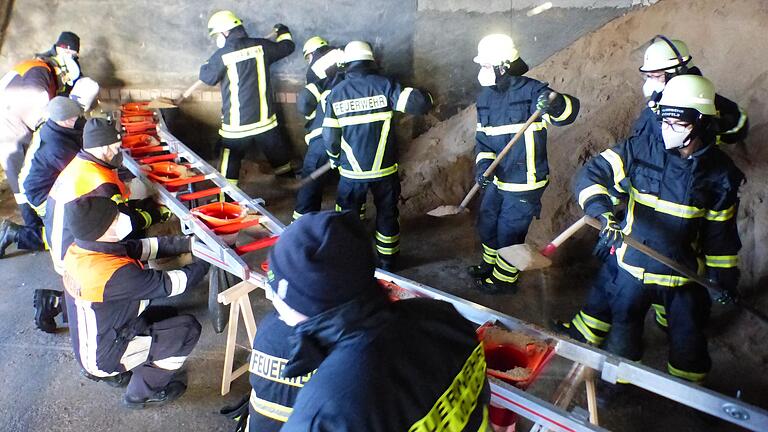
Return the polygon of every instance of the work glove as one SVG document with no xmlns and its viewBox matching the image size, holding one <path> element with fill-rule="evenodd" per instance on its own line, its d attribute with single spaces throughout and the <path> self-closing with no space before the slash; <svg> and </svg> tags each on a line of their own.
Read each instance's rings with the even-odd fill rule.
<svg viewBox="0 0 768 432">
<path fill-rule="evenodd" d="M 613 213 L 607 212 L 601 215 L 598 219 L 603 224 L 599 236 L 599 240 L 593 252 L 597 256 L 606 259 L 609 254 L 611 254 L 623 244 L 623 233 L 619 224 L 615 219 Z"/>
<path fill-rule="evenodd" d="M 289 33 L 290 31 L 288 27 L 283 24 L 279 23 L 274 25 L 273 29 L 274 33 L 278 34 L 285 33 Z"/>
<path fill-rule="evenodd" d="M 477 176 L 476 181 L 478 185 L 479 185 L 481 189 L 485 189 L 491 182 L 491 178 L 484 176 L 483 172 Z"/>
<path fill-rule="evenodd" d="M 541 111 L 542 115 L 545 114 L 550 114 L 550 115 L 562 112 L 563 108 L 564 100 L 562 95 L 558 95 L 554 100 L 555 101 L 550 102 L 549 97 L 552 91 L 546 90 L 540 94 L 537 100 L 536 108 Z"/>
<path fill-rule="evenodd" d="M 711 282 L 721 288 L 721 291 L 710 293 L 713 300 L 724 305 L 737 302 L 740 296 L 740 294 L 737 288 L 740 275 L 738 268 L 719 269 L 713 268 L 707 268 L 707 276 L 710 281 Z"/>
<path fill-rule="evenodd" d="M 160 206 L 158 207 L 159 217 L 160 222 L 164 222 L 168 221 L 171 217 L 172 216 L 172 212 L 165 206 Z"/>
</svg>

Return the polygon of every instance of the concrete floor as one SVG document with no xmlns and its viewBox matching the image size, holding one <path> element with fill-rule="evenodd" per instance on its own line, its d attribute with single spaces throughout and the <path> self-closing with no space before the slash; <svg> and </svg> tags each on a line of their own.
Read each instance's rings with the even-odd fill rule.
<svg viewBox="0 0 768 432">
<path fill-rule="evenodd" d="M 161 303 L 174 305 L 182 311 L 195 314 L 203 324 L 202 340 L 187 362 L 189 390 L 178 402 L 162 408 L 131 412 L 120 405 L 122 391 L 83 378 L 71 352 L 68 331 L 51 335 L 35 330 L 33 322 L 32 291 L 38 288 L 61 288 L 60 280 L 53 271 L 47 253 L 21 254 L 9 250 L 9 255 L 0 261 L 0 274 L 5 276 L 0 298 L 0 382 L 4 384 L 0 396 L 0 431 L 175 431 L 190 430 L 227 431 L 232 424 L 217 412 L 221 407 L 237 400 L 248 391 L 246 379 L 239 379 L 227 397 L 219 397 L 219 390 L 225 337 L 214 333 L 206 315 L 207 284 L 190 289 L 187 294 Z M 545 325 L 550 319 L 570 317 L 584 298 L 595 263 L 589 259 L 539 272 L 532 272 L 521 277 L 519 294 L 491 296 L 475 292 L 464 268 L 478 258 L 479 245 L 474 233 L 472 215 L 438 220 L 423 218 L 405 221 L 403 229 L 403 275 L 536 324 Z M 716 309 L 713 326 L 721 330 L 713 336 L 710 349 L 715 363 L 709 386 L 728 395 L 742 389 L 744 399 L 759 406 L 768 407 L 768 379 L 764 373 L 765 362 L 742 351 L 744 345 L 730 343 L 739 331 L 729 314 Z M 648 393 L 644 397 L 601 411 L 602 426 L 612 430 L 637 431 L 732 431 L 733 426 L 709 418 L 661 397 Z M 530 391 L 543 398 L 549 397 L 570 366 L 567 361 L 554 360 Z M 649 323 L 646 333 L 646 363 L 661 369 L 666 363 L 666 337 Z M 267 197 L 269 208 L 286 221 L 293 202 L 276 194 Z M 257 319 L 270 305 L 257 294 L 254 303 Z M 585 407 L 584 396 L 579 395 L 576 402 Z M 2 207 L 9 208 L 9 202 L 3 198 Z M 564 250 L 565 257 L 574 257 Z"/>
</svg>

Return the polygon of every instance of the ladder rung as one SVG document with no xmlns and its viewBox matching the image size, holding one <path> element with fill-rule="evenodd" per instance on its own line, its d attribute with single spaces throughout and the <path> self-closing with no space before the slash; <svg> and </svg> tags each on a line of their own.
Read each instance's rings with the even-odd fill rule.
<svg viewBox="0 0 768 432">
<path fill-rule="evenodd" d="M 151 153 L 165 151 L 169 150 L 167 146 L 151 146 L 147 147 L 140 147 L 129 150 L 132 156 L 145 155 Z"/>
<path fill-rule="evenodd" d="M 274 245 L 279 238 L 280 237 L 276 235 L 271 237 L 264 238 L 244 245 L 239 247 L 235 248 L 235 252 L 239 255 L 258 250 Z"/>
<path fill-rule="evenodd" d="M 221 188 L 217 187 L 212 188 L 194 192 L 185 194 L 177 196 L 178 199 L 182 201 L 189 201 L 197 199 L 215 195 L 221 193 Z"/>
<path fill-rule="evenodd" d="M 178 153 L 170 153 L 163 155 L 151 156 L 138 159 L 138 162 L 142 164 L 148 164 L 157 162 L 170 161 L 174 160 L 178 157 Z"/>
<path fill-rule="evenodd" d="M 261 217 L 256 217 L 256 218 L 242 222 L 231 224 L 226 225 L 213 229 L 213 232 L 217 234 L 233 234 L 238 232 L 246 228 L 257 225 L 261 223 Z"/>
<path fill-rule="evenodd" d="M 208 179 L 206 175 L 199 175 L 197 176 L 193 176 L 191 177 L 178 179 L 166 182 L 163 183 L 167 187 L 177 187 L 204 181 Z"/>
</svg>

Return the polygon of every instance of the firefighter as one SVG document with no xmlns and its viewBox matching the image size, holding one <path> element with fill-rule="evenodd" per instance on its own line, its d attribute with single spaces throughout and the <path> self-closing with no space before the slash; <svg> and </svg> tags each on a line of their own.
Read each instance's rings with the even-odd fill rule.
<svg viewBox="0 0 768 432">
<path fill-rule="evenodd" d="M 414 430 L 453 431 L 485 431 L 488 425 L 489 388 L 485 377 L 486 364 L 483 350 L 476 337 L 474 325 L 461 316 L 450 303 L 429 299 L 409 299 L 391 303 L 374 278 L 375 260 L 366 229 L 355 211 L 338 212 L 326 211 L 307 214 L 286 228 L 270 254 L 269 286 L 273 303 L 284 323 L 294 326 L 291 354 L 281 376 L 290 379 L 301 379 L 316 370 L 300 390 L 292 411 L 281 431 L 367 431 L 374 432 Z"/>
<path fill-rule="evenodd" d="M 55 269 L 59 274 L 63 276 L 63 259 L 68 248 L 74 241 L 64 209 L 78 197 L 107 197 L 118 203 L 122 212 L 130 216 L 134 233 L 141 233 L 152 224 L 169 220 L 171 213 L 166 207 L 157 205 L 150 199 L 129 201 L 130 192 L 126 185 L 118 178 L 117 169 L 122 165 L 122 158 L 120 137 L 113 123 L 103 118 L 92 118 L 86 122 L 83 134 L 83 147 L 59 175 L 53 185 L 47 200 L 43 219 L 46 237 Z M 35 293 L 35 301 L 36 315 L 49 326 L 55 326 L 54 317 L 63 311 L 61 292 L 53 290 L 43 290 Z"/>
<path fill-rule="evenodd" d="M 44 204 L 51 187 L 58 174 L 79 150 L 82 144 L 82 130 L 75 129 L 75 124 L 82 113 L 81 107 L 75 100 L 62 96 L 56 96 L 47 105 L 48 119 L 34 135 L 19 177 L 20 191 L 25 197 L 25 203 L 20 206 L 30 206 L 34 211 L 23 211 L 24 225 L 18 225 L 7 219 L 0 226 L 0 257 L 4 256 L 8 246 L 15 243 L 20 250 L 44 250 L 43 223 L 39 215 L 44 213 Z"/>
<path fill-rule="evenodd" d="M 709 315 L 711 301 L 706 289 L 623 243 L 623 236 L 630 232 L 635 239 L 671 257 L 689 268 L 698 268 L 727 292 L 734 293 L 738 282 L 738 252 L 741 246 L 736 220 L 739 187 L 745 178 L 728 156 L 716 147 L 717 124 L 714 87 L 710 81 L 697 75 L 679 75 L 667 82 L 659 106 L 662 141 L 656 140 L 655 133 L 648 129 L 591 159 L 578 174 L 575 189 L 577 200 L 587 214 L 603 221 L 599 247 L 616 249 L 614 258 L 617 271 L 605 287 L 612 323 L 605 345 L 606 349 L 631 360 L 641 360 L 644 316 L 653 303 L 663 305 L 670 314 L 667 318 L 670 347 L 668 370 L 671 375 L 695 382 L 703 381 L 711 365 L 704 331 Z M 626 216 L 621 220 L 615 217 L 608 190 L 615 190 L 628 195 L 629 201 Z M 726 301 L 732 294 L 728 294 L 718 300 Z"/>
<path fill-rule="evenodd" d="M 644 78 L 643 92 L 648 101 L 648 106 L 644 108 L 632 128 L 632 135 L 638 136 L 646 133 L 655 135 L 657 141 L 662 141 L 660 124 L 658 120 L 659 110 L 658 103 L 662 96 L 666 84 L 672 77 L 680 75 L 703 75 L 698 67 L 694 66 L 687 44 L 683 41 L 658 35 L 651 42 L 644 55 L 643 63 L 639 69 Z M 602 344 L 611 328 L 610 309 L 605 289 L 612 279 L 608 273 L 615 275 L 616 269 L 607 269 L 616 260 L 611 258 L 609 249 L 597 247 L 594 252 L 607 264 L 590 289 L 585 306 L 577 313 L 569 323 L 555 322 L 556 329 L 577 340 L 598 346 Z M 749 124 L 746 112 L 735 103 L 716 93 L 715 102 L 717 116 L 712 119 L 712 127 L 715 134 L 717 144 L 731 144 L 743 141 L 747 136 Z M 652 304 L 656 324 L 666 332 L 668 322 L 664 306 L 660 304 Z M 624 194 L 613 191 L 615 197 L 622 198 Z"/>
<path fill-rule="evenodd" d="M 19 63 L 0 79 L 0 164 L 6 175 L 7 181 L 18 204 L 24 220 L 34 219 L 34 213 L 31 208 L 25 206 L 25 197 L 20 191 L 18 177 L 24 161 L 24 155 L 30 143 L 33 133 L 44 118 L 44 111 L 49 101 L 58 94 L 67 95 L 71 87 L 80 75 L 80 69 L 77 61 L 80 44 L 79 36 L 71 32 L 62 32 L 51 50 L 38 54 L 36 58 Z"/>
<path fill-rule="evenodd" d="M 548 99 L 552 89 L 545 83 L 523 76 L 529 68 L 520 57 L 511 37 L 503 34 L 493 34 L 485 37 L 478 43 L 478 53 L 474 60 L 481 68 L 477 78 L 483 88 L 477 98 L 476 175 L 478 184 L 485 189 L 477 224 L 483 250 L 481 264 L 469 267 L 469 274 L 476 279 L 478 289 L 487 293 L 512 292 L 519 275 L 518 269 L 497 256 L 497 249 L 524 242 L 532 219 L 539 217 L 541 206 L 540 200 L 549 180 L 546 146 L 547 142 L 547 129 L 549 125 L 562 126 L 573 123 L 579 111 L 579 100 L 571 96 L 559 93 L 551 104 Z M 496 157 L 536 109 L 544 114 L 528 128 L 522 140 L 514 146 L 497 168 L 492 178 L 482 175 Z"/>
<path fill-rule="evenodd" d="M 281 135 L 275 110 L 270 74 L 270 66 L 293 52 L 295 47 L 289 28 L 280 24 L 274 25 L 275 42 L 261 38 L 250 38 L 243 27 L 243 23 L 232 11 L 224 10 L 213 14 L 208 22 L 209 35 L 215 38 L 217 50 L 200 68 L 199 79 L 206 84 L 213 86 L 221 83 L 222 105 L 222 125 L 219 131 L 223 147 L 220 170 L 231 183 L 237 184 L 242 160 L 248 151 L 256 147 L 261 148 L 277 176 L 293 177 L 290 148 Z"/>
<path fill-rule="evenodd" d="M 91 379 L 124 382 L 128 371 L 132 372 L 123 400 L 124 405 L 135 409 L 162 405 L 178 398 L 186 389 L 186 384 L 176 375 L 199 339 L 202 325 L 191 315 L 178 315 L 166 308 L 160 313 L 149 305 L 152 299 L 178 296 L 203 280 L 209 266 L 205 261 L 198 260 L 177 270 L 161 271 L 144 268 L 141 261 L 191 252 L 192 239 L 181 236 L 123 240 L 133 229 L 130 215 L 120 212 L 117 203 L 106 197 L 80 197 L 64 210 L 75 241 L 68 249 L 64 261 L 64 281 L 72 344 L 75 357 Z"/>
<path fill-rule="evenodd" d="M 404 86 L 378 73 L 371 47 L 367 42 L 351 41 L 344 49 L 345 79 L 331 90 L 325 104 L 325 118 L 323 122 L 323 138 L 332 166 L 338 167 L 340 175 L 336 205 L 337 210 L 352 210 L 364 216 L 364 206 L 368 191 L 372 191 L 376 212 L 376 244 L 380 268 L 391 271 L 395 266 L 400 249 L 400 233 L 398 203 L 400 192 L 400 185 L 398 173 L 398 151 L 392 124 L 394 111 L 417 115 L 426 113 L 432 107 L 432 97 L 428 92 Z"/>
<path fill-rule="evenodd" d="M 302 178 L 306 178 L 314 171 L 327 163 L 328 159 L 322 137 L 322 125 L 324 117 L 325 100 L 331 89 L 343 80 L 343 74 L 339 70 L 338 65 L 343 63 L 343 50 L 328 45 L 327 41 L 317 35 L 307 40 L 303 48 L 304 57 L 309 65 L 307 72 L 307 83 L 297 96 L 297 109 L 306 118 L 305 131 L 305 141 L 308 145 L 301 172 Z M 295 209 L 293 215 L 294 220 L 311 211 L 317 211 L 321 209 L 323 189 L 329 177 L 325 176 L 307 184 L 298 191 Z"/>
</svg>

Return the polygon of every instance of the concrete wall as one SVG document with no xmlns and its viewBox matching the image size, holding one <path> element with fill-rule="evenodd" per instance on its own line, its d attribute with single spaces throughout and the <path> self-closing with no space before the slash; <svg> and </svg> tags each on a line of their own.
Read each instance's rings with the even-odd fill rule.
<svg viewBox="0 0 768 432">
<path fill-rule="evenodd" d="M 391 0 L 374 3 L 349 0 L 322 1 L 276 0 L 209 1 L 191 0 L 136 0 L 128 2 L 116 0 L 15 0 L 0 50 L 0 69 L 7 70 L 16 62 L 48 48 L 61 30 L 72 30 L 82 37 L 81 58 L 84 72 L 104 86 L 103 99 L 145 99 L 156 96 L 177 94 L 195 81 L 199 65 L 216 49 L 206 33 L 207 19 L 214 10 L 231 8 L 245 21 L 247 30 L 254 36 L 267 34 L 275 23 L 284 23 L 291 28 L 299 48 L 293 55 L 276 65 L 274 72 L 279 78 L 276 91 L 281 93 L 283 120 L 298 154 L 302 151 L 301 120 L 291 103 L 293 95 L 302 84 L 305 66 L 299 49 L 308 36 L 320 34 L 339 46 L 352 38 L 372 41 L 383 70 L 405 82 L 428 88 L 435 95 L 438 105 L 427 123 L 416 122 L 413 134 L 423 131 L 436 120 L 443 120 L 472 103 L 477 88 L 476 79 L 477 67 L 472 62 L 477 41 L 490 31 L 505 31 L 513 35 L 525 60 L 533 67 L 581 36 L 644 2 L 637 0 L 555 0 L 553 8 L 530 17 L 526 14 L 541 2 L 537 0 L 496 0 L 479 2 L 470 0 Z M 180 135 L 187 135 L 193 146 L 202 147 L 215 138 L 220 106 L 217 90 L 209 88 L 195 94 L 182 117 Z M 405 135 L 411 135 L 411 128 L 402 128 Z"/>
</svg>

